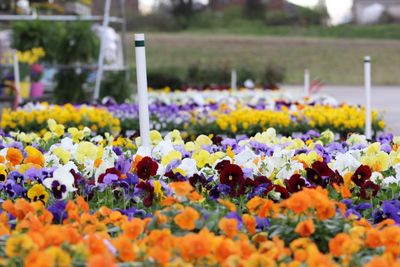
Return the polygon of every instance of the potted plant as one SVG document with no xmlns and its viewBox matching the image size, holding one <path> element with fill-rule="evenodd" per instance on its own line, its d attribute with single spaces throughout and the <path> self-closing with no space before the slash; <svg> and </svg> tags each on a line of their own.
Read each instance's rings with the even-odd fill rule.
<svg viewBox="0 0 400 267">
<path fill-rule="evenodd" d="M 42 65 L 38 63 L 33 63 L 35 64 L 31 65 L 31 77 L 30 75 L 31 81 L 31 97 L 39 97 L 43 95 L 44 91 L 44 85 L 41 81 L 41 80 L 43 73 L 43 69 Z"/>
<path fill-rule="evenodd" d="M 19 63 L 20 77 L 21 80 L 20 85 L 20 96 L 23 98 L 27 98 L 30 96 L 31 82 L 31 73 L 30 75 L 31 70 L 31 66 L 45 56 L 45 54 L 44 50 L 40 47 L 35 47 L 31 49 L 26 51 L 18 51 L 17 54 Z"/>
</svg>

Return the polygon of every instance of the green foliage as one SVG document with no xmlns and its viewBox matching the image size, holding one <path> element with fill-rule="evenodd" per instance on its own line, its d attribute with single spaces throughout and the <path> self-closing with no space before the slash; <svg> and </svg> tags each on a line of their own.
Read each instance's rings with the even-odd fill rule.
<svg viewBox="0 0 400 267">
<path fill-rule="evenodd" d="M 12 47 L 18 50 L 23 51 L 29 50 L 34 47 L 41 47 L 45 50 L 46 54 L 44 60 L 48 62 L 54 62 L 59 52 L 58 47 L 60 41 L 63 37 L 64 33 L 63 24 L 58 22 L 38 21 L 21 21 L 13 24 Z"/>
<path fill-rule="evenodd" d="M 222 66 L 212 66 L 197 64 L 192 64 L 188 69 L 187 78 L 186 78 L 189 84 L 200 84 L 206 86 L 212 84 L 217 84 L 219 85 L 224 84 L 228 84 L 230 80 L 231 67 L 227 64 Z"/>
<path fill-rule="evenodd" d="M 129 98 L 133 91 L 133 86 L 130 86 L 130 82 L 126 80 L 126 71 L 116 71 L 112 72 L 106 72 L 104 79 L 101 84 L 100 94 L 100 98 L 104 97 L 109 96 L 113 97 L 118 103 L 122 103 Z"/>
<path fill-rule="evenodd" d="M 267 87 L 276 87 L 277 84 L 283 82 L 285 78 L 285 68 L 281 66 L 269 63 L 266 67 L 264 73 L 263 81 Z"/>
<path fill-rule="evenodd" d="M 67 64 L 79 62 L 88 63 L 92 62 L 98 56 L 99 46 L 99 40 L 95 33 L 91 29 L 90 23 L 82 22 L 77 22 L 75 23 L 67 23 L 64 27 L 64 34 L 59 42 L 57 54 L 57 61 L 62 64 Z"/>
<path fill-rule="evenodd" d="M 269 11 L 271 12 L 267 12 L 265 20 L 266 25 L 276 26 L 278 25 L 282 26 L 283 25 L 291 25 L 295 22 L 295 18 L 287 13 L 282 11 Z"/>
<path fill-rule="evenodd" d="M 243 11 L 246 18 L 254 20 L 255 19 L 264 19 L 265 13 L 265 5 L 262 0 L 245 0 L 245 3 Z"/>
<path fill-rule="evenodd" d="M 180 26 L 175 18 L 169 14 L 165 12 L 156 12 L 142 16 L 136 16 L 128 17 L 127 23 L 127 27 L 133 30 L 160 31 L 164 32 L 177 31 L 181 29 Z"/>
<path fill-rule="evenodd" d="M 12 46 L 17 49 L 23 51 L 36 47 L 42 47 L 46 53 L 45 61 L 63 65 L 55 77 L 56 86 L 54 91 L 56 100 L 60 103 L 75 102 L 75 103 L 85 101 L 86 97 L 86 93 L 82 90 L 89 73 L 87 70 L 81 70 L 70 64 L 89 64 L 94 62 L 98 55 L 99 47 L 99 41 L 96 35 L 91 29 L 91 24 L 86 22 L 56 22 L 58 23 L 43 21 L 25 21 L 15 23 L 13 27 L 13 35 Z"/>
<path fill-rule="evenodd" d="M 83 86 L 86 81 L 89 74 L 87 70 L 83 70 L 78 71 L 74 69 L 62 69 L 57 72 L 55 79 L 56 85 L 54 91 L 55 98 L 57 103 L 61 103 L 63 104 L 71 102 L 72 103 L 81 103 L 86 101 L 87 96 L 83 89 Z"/>
<path fill-rule="evenodd" d="M 183 82 L 182 77 L 183 76 L 179 75 L 179 71 L 175 68 L 160 68 L 158 69 L 150 69 L 147 74 L 148 80 L 148 85 L 153 88 L 158 89 L 168 86 L 173 89 L 178 89 L 182 88 Z"/>
</svg>

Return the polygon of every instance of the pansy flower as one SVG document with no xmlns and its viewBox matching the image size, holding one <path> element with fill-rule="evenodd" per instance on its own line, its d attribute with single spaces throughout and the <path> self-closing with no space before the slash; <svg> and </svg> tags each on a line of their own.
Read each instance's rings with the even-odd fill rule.
<svg viewBox="0 0 400 267">
<path fill-rule="evenodd" d="M 28 199 L 32 202 L 36 202 L 38 201 L 46 205 L 49 197 L 49 195 L 46 189 L 43 185 L 39 184 L 35 184 L 28 190 L 27 195 Z"/>
<path fill-rule="evenodd" d="M 376 184 L 369 180 L 368 180 L 362 184 L 360 191 L 360 196 L 364 199 L 370 199 L 375 196 L 378 192 L 380 188 L 380 186 Z"/>
<path fill-rule="evenodd" d="M 158 166 L 157 162 L 156 162 L 151 158 L 147 156 L 146 156 L 137 164 L 136 169 L 137 174 L 139 178 L 146 180 L 147 180 L 151 177 L 149 176 L 153 176 L 157 174 Z"/>
<path fill-rule="evenodd" d="M 6 182 L 7 178 L 7 173 L 5 169 L 5 166 L 4 165 L 0 165 L 0 184 Z"/>
<path fill-rule="evenodd" d="M 145 181 L 141 181 L 136 187 L 141 190 L 143 197 L 143 202 L 144 206 L 149 207 L 152 205 L 154 196 L 154 187 L 149 180 Z"/>
<path fill-rule="evenodd" d="M 53 176 L 52 178 L 48 178 L 43 180 L 43 183 L 49 190 L 50 188 L 53 194 L 56 199 L 64 199 L 67 197 L 68 193 L 76 191 L 76 189 L 74 186 L 74 181 L 75 183 L 74 177 L 71 172 L 71 169 L 73 169 L 77 167 L 71 164 L 73 163 L 70 163 L 59 168 L 54 171 Z"/>
<path fill-rule="evenodd" d="M 12 171 L 11 173 L 10 171 L 8 178 L 13 180 L 14 182 L 15 180 L 15 183 L 22 185 L 24 184 L 26 180 L 27 180 L 25 175 L 20 173 L 17 171 Z"/>
<path fill-rule="evenodd" d="M 288 191 L 291 193 L 294 193 L 300 191 L 305 187 L 306 187 L 306 181 L 298 174 L 293 174 L 289 179 L 285 179 L 284 182 Z"/>
<path fill-rule="evenodd" d="M 371 177 L 372 172 L 370 167 L 366 165 L 361 165 L 355 172 L 352 176 L 351 179 L 356 185 L 361 186 Z"/>
<path fill-rule="evenodd" d="M 220 174 L 220 183 L 223 184 L 228 185 L 230 188 L 230 193 L 229 193 L 231 197 L 237 196 L 243 193 L 244 193 L 244 184 L 245 180 L 244 178 L 244 174 L 242 170 L 238 165 L 234 164 L 229 164 L 224 167 Z"/>
</svg>

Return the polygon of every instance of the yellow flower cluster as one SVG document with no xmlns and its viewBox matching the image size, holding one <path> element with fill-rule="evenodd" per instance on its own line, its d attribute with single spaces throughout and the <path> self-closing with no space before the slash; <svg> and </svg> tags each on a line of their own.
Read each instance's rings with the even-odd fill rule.
<svg viewBox="0 0 400 267">
<path fill-rule="evenodd" d="M 249 108 L 245 108 L 243 109 L 239 109 L 228 114 L 220 113 L 216 114 L 217 119 L 216 121 L 218 125 L 222 130 L 226 130 L 230 128 L 233 133 L 237 132 L 239 128 L 246 130 L 250 127 L 256 126 L 260 126 L 264 132 L 268 127 L 287 127 L 291 124 L 290 114 L 286 112 L 282 111 L 261 110 L 257 110 Z"/>
<path fill-rule="evenodd" d="M 76 127 L 81 130 L 88 126 L 93 131 L 99 133 L 111 132 L 117 134 L 120 130 L 120 121 L 112 116 L 106 109 L 91 107 L 84 105 L 78 107 L 68 104 L 62 106 L 58 105 L 50 105 L 43 103 L 40 109 L 28 110 L 21 109 L 14 111 L 7 109 L 3 111 L 0 124 L 1 128 L 7 131 L 17 130 L 27 132 L 40 132 L 47 128 L 47 122 L 49 119 L 53 119 L 58 123 L 65 126 L 65 128 L 72 127 Z"/>
<path fill-rule="evenodd" d="M 365 109 L 354 106 L 343 105 L 337 108 L 329 106 L 316 105 L 314 106 L 305 106 L 301 112 L 296 114 L 298 119 L 305 118 L 309 122 L 310 126 L 315 127 L 321 127 L 330 126 L 334 128 L 346 128 L 350 129 L 363 128 L 365 121 Z M 379 123 L 379 127 L 382 128 L 384 127 L 384 122 L 379 120 L 376 110 L 372 114 L 372 118 L 374 122 Z"/>
<path fill-rule="evenodd" d="M 39 47 L 35 47 L 30 50 L 24 51 L 19 51 L 17 52 L 18 60 L 19 62 L 24 63 L 31 65 L 37 62 L 42 58 L 45 56 L 45 52 L 43 48 Z"/>
<path fill-rule="evenodd" d="M 234 133 L 245 131 L 264 131 L 270 127 L 278 129 L 284 129 L 294 131 L 300 131 L 312 128 L 319 130 L 331 129 L 338 132 L 346 130 L 350 131 L 355 131 L 363 129 L 365 120 L 365 112 L 364 108 L 344 105 L 339 107 L 334 107 L 326 105 L 317 105 L 313 106 L 298 106 L 296 111 L 292 111 L 286 108 L 279 111 L 267 110 L 259 110 L 248 108 L 240 108 L 227 114 L 214 112 L 218 128 L 223 131 L 230 131 Z M 384 123 L 378 116 L 375 110 L 372 115 L 373 125 L 374 129 L 382 130 L 384 127 Z"/>
</svg>

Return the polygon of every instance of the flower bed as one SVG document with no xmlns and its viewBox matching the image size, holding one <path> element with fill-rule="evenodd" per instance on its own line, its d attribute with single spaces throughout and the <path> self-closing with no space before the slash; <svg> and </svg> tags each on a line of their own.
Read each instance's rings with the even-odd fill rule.
<svg viewBox="0 0 400 267">
<path fill-rule="evenodd" d="M 198 135 L 194 141 L 185 142 L 177 130 L 163 136 L 157 131 L 151 131 L 152 148 L 150 153 L 140 147 L 140 139 L 115 138 L 109 134 L 95 135 L 88 129 L 67 129 L 50 119 L 48 132 L 41 137 L 35 134 L 13 133 L 2 138 L 0 154 L 0 179 L 2 206 L 0 217 L 0 265 L 13 266 L 84 266 L 86 262 L 90 266 L 152 266 L 261 266 L 335 266 L 339 265 L 360 266 L 395 266 L 399 255 L 400 226 L 398 194 L 400 177 L 400 138 L 387 134 L 378 136 L 377 142 L 371 143 L 362 135 L 352 134 L 344 141 L 336 138 L 332 132 L 326 131 L 320 134 L 314 131 L 289 137 L 278 136 L 273 128 L 252 137 L 224 138 L 217 136 Z"/>
<path fill-rule="evenodd" d="M 89 127 L 92 131 L 99 133 L 112 132 L 116 134 L 120 132 L 120 121 L 112 116 L 106 109 L 99 108 L 83 105 L 79 106 L 75 106 L 68 104 L 62 106 L 58 105 L 50 105 L 46 103 L 34 104 L 30 103 L 15 111 L 8 109 L 3 110 L 0 124 L 2 129 L 7 132 L 11 131 L 34 132 L 38 133 L 47 128 L 47 122 L 50 118 L 60 123 L 64 127 L 74 127 L 82 129 L 85 127 Z"/>
<path fill-rule="evenodd" d="M 226 91 L 222 92 L 208 91 L 201 92 L 195 91 L 182 92 L 150 94 L 150 112 L 152 128 L 164 132 L 179 129 L 191 136 L 210 133 L 227 135 L 232 137 L 238 134 L 253 135 L 272 127 L 282 134 L 290 135 L 294 132 L 306 132 L 311 129 L 321 131 L 328 129 L 345 136 L 349 133 L 357 132 L 364 133 L 365 111 L 362 107 L 339 104 L 332 98 L 325 96 L 316 96 L 305 99 L 287 93 L 252 90 L 244 90 L 233 92 Z M 113 115 L 121 120 L 121 127 L 123 132 L 138 128 L 138 106 L 134 104 L 124 104 L 120 105 L 110 104 L 106 106 Z M 375 110 L 372 117 L 373 121 L 372 129 L 376 132 L 384 130 L 384 122 Z"/>
</svg>

